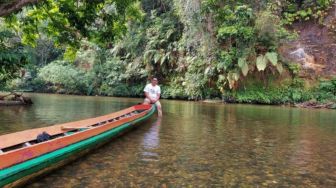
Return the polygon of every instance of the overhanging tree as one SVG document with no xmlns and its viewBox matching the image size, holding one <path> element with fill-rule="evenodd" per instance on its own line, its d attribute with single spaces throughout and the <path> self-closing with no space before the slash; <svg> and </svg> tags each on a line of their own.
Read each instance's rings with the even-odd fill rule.
<svg viewBox="0 0 336 188">
<path fill-rule="evenodd" d="M 46 0 L 0 0 L 0 17 L 5 17 L 5 26 L 15 33 L 20 37 L 22 44 L 34 46 L 38 38 L 40 38 L 41 34 L 45 35 L 54 41 L 56 45 L 66 49 L 65 58 L 74 58 L 76 51 L 79 48 L 81 39 L 89 40 L 103 47 L 112 47 L 115 40 L 125 33 L 127 22 L 141 18 L 142 14 L 140 6 L 136 0 Z M 24 64 L 9 60 L 6 65 L 4 61 L 0 61 L 0 67 L 5 67 L 3 70 L 17 70 Z M 12 74 L 12 71 L 6 71 Z M 6 49 L 11 51 L 11 48 Z M 2 71 L 0 74 L 4 75 Z"/>
</svg>

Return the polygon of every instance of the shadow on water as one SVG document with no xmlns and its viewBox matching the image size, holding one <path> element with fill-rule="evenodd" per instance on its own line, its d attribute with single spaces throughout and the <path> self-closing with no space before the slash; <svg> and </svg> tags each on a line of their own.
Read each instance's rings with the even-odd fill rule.
<svg viewBox="0 0 336 188">
<path fill-rule="evenodd" d="M 162 101 L 164 114 L 163 118 L 158 120 L 155 116 L 145 123 L 140 124 L 137 128 L 90 154 L 30 185 L 30 187 L 108 187 L 112 185 L 116 187 L 186 187 L 190 186 L 217 187 L 275 187 L 279 186 L 308 187 L 336 187 L 336 111 L 328 110 L 315 110 L 270 106 L 210 104 L 178 101 Z M 104 97 L 85 97 L 36 94 L 32 96 L 36 101 L 33 107 L 25 109 L 0 109 L 0 134 L 40 126 L 97 116 L 119 110 L 138 103 L 141 99 L 110 98 Z"/>
</svg>

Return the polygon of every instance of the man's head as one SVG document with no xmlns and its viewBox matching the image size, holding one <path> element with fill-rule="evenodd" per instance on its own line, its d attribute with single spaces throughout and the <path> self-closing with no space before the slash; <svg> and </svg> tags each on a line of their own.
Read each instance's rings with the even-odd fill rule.
<svg viewBox="0 0 336 188">
<path fill-rule="evenodd" d="M 155 77 L 154 76 L 151 80 L 151 84 L 154 86 L 158 84 L 158 79 Z"/>
</svg>

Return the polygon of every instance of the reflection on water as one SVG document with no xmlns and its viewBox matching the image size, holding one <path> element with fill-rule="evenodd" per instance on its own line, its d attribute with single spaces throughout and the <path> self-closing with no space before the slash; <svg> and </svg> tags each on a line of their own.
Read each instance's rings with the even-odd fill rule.
<svg viewBox="0 0 336 188">
<path fill-rule="evenodd" d="M 140 124 L 137 128 L 77 161 L 56 171 L 34 183 L 29 187 L 108 187 L 112 186 L 117 187 L 302 187 L 336 187 L 336 111 L 328 110 L 314 110 L 269 106 L 238 105 L 206 104 L 202 103 L 175 101 L 162 101 L 164 116 L 160 121 L 155 115 L 147 122 Z M 47 95 L 36 94 L 32 96 L 36 104 L 31 107 L 0 108 L 0 134 L 42 126 L 100 115 L 119 110 L 138 103 L 141 99 Z"/>
<path fill-rule="evenodd" d="M 141 148 L 140 152 L 142 152 L 143 158 L 142 160 L 145 161 L 154 161 L 158 160 L 159 155 L 155 152 L 154 151 L 159 145 L 159 134 L 161 123 L 161 118 L 157 118 L 157 119 L 152 125 L 150 129 L 147 133 L 145 133 L 143 140 L 143 148 Z"/>
<path fill-rule="evenodd" d="M 161 118 L 158 118 L 152 125 L 150 129 L 147 133 L 145 133 L 143 142 L 144 148 L 144 149 L 148 149 L 148 150 L 157 148 L 159 144 L 159 132 L 161 124 Z"/>
</svg>

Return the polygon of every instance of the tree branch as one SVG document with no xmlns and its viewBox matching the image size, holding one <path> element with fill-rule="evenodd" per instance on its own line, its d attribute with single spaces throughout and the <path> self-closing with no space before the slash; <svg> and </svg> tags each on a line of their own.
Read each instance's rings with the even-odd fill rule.
<svg viewBox="0 0 336 188">
<path fill-rule="evenodd" d="M 20 10 L 24 7 L 28 5 L 36 4 L 43 0 L 11 0 L 7 2 L 0 3 L 0 17 L 7 16 L 12 13 Z"/>
</svg>

